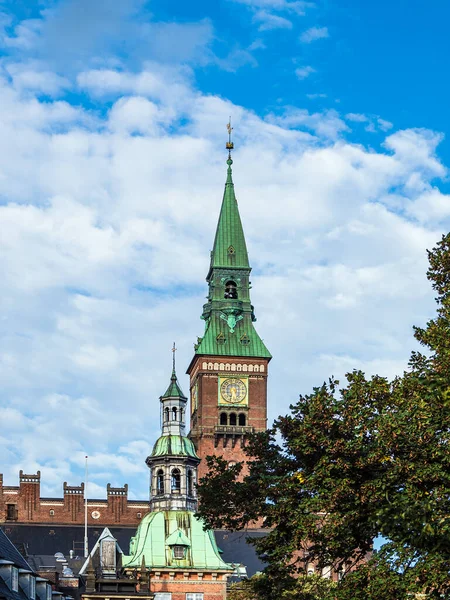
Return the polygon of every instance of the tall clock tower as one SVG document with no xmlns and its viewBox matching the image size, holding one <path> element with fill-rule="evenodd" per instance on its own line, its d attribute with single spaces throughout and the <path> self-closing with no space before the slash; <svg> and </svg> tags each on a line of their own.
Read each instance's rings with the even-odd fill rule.
<svg viewBox="0 0 450 600">
<path fill-rule="evenodd" d="M 187 371 L 190 377 L 191 411 L 191 430 L 189 435 L 196 447 L 198 456 L 201 460 L 198 471 L 199 479 L 207 473 L 205 457 L 209 455 L 219 455 L 229 462 L 245 460 L 243 449 L 248 433 L 266 430 L 267 423 L 267 387 L 268 365 L 271 355 L 254 327 L 255 317 L 250 297 L 250 268 L 247 250 L 232 179 L 232 160 L 229 152 L 226 184 L 207 277 L 208 294 L 201 318 L 205 321 L 205 331 L 195 346 L 195 353 Z M 231 139 L 227 145 L 229 151 L 233 146 Z"/>
</svg>

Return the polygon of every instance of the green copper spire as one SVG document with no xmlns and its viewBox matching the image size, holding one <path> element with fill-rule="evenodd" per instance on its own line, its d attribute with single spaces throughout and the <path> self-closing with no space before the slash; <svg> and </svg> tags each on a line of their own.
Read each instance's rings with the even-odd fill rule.
<svg viewBox="0 0 450 600">
<path fill-rule="evenodd" d="M 233 162 L 230 156 L 227 161 L 228 166 L 227 177 L 221 210 L 215 236 L 213 250 L 211 254 L 211 269 L 215 267 L 238 268 L 249 268 L 249 263 L 247 249 L 233 184 L 231 166 Z"/>
<path fill-rule="evenodd" d="M 165 393 L 161 397 L 161 399 L 176 398 L 181 398 L 187 400 L 183 393 L 178 383 L 175 366 L 175 357 L 176 349 L 174 341 L 172 350 L 173 356 L 173 365 L 170 383 Z"/>
<path fill-rule="evenodd" d="M 195 348 L 196 354 L 202 355 L 271 358 L 270 353 L 256 331 L 253 324 L 256 320 L 250 297 L 250 267 L 244 234 L 234 190 L 231 166 L 233 162 L 229 151 L 227 163 L 228 167 L 224 194 L 212 252 L 210 266 L 206 280 L 209 286 L 208 300 L 203 309 L 202 317 L 205 321 L 205 332 L 203 338 L 199 338 Z M 230 152 L 233 148 L 233 144 L 230 139 L 226 146 Z M 231 127 L 229 123 L 228 130 L 231 135 Z"/>
</svg>

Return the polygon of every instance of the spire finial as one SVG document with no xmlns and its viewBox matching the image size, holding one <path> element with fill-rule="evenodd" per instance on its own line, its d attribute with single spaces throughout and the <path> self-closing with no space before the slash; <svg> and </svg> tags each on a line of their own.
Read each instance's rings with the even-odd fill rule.
<svg viewBox="0 0 450 600">
<path fill-rule="evenodd" d="M 174 341 L 172 349 L 173 357 L 173 366 L 172 377 L 176 377 L 175 364 L 175 358 L 177 349 Z"/>
<path fill-rule="evenodd" d="M 231 125 L 231 116 L 229 117 L 229 121 L 227 124 L 228 137 L 228 141 L 226 144 L 226 148 L 228 151 L 228 157 L 227 164 L 230 166 L 232 163 L 231 154 L 231 150 L 235 149 L 234 148 L 234 144 L 231 140 L 231 136 L 232 134 L 233 128 Z"/>
</svg>

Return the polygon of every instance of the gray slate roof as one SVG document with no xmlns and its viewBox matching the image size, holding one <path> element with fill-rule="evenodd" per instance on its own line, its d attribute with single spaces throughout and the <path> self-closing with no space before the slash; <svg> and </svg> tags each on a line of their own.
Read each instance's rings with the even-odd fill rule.
<svg viewBox="0 0 450 600">
<path fill-rule="evenodd" d="M 30 566 L 14 545 L 8 538 L 4 532 L 0 528 L 0 558 L 6 560 L 13 562 L 15 566 L 32 571 Z"/>
<path fill-rule="evenodd" d="M 15 544 L 21 544 L 25 545 L 30 562 L 37 566 L 44 563 L 47 567 L 56 552 L 61 552 L 67 557 L 69 550 L 73 549 L 75 541 L 76 548 L 80 548 L 78 563 L 69 559 L 69 566 L 77 572 L 77 566 L 82 564 L 82 547 L 84 532 L 83 526 L 8 524 L 8 535 Z M 222 552 L 221 558 L 228 563 L 241 563 L 245 565 L 249 576 L 263 569 L 265 565 L 257 556 L 254 547 L 246 542 L 246 537 L 257 537 L 265 535 L 265 531 L 252 531 L 247 534 L 242 532 L 229 532 L 221 530 L 215 532 L 217 544 Z M 136 531 L 136 527 L 109 527 L 111 532 L 124 552 L 128 552 L 130 540 Z M 88 529 L 89 546 L 91 550 L 103 530 L 103 526 Z"/>
</svg>

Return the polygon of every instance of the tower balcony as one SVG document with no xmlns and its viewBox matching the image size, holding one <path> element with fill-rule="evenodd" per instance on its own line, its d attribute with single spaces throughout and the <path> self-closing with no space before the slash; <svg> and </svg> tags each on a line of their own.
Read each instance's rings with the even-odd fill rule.
<svg viewBox="0 0 450 600">
<path fill-rule="evenodd" d="M 168 511 L 179 510 L 186 511 L 186 510 L 195 512 L 197 509 L 197 499 L 191 496 L 177 492 L 170 492 L 172 493 L 160 494 L 155 494 L 150 497 L 150 502 L 151 510 L 170 510 Z"/>
<path fill-rule="evenodd" d="M 230 440 L 233 448 L 237 440 L 241 439 L 241 446 L 243 443 L 244 437 L 249 434 L 254 433 L 254 427 L 250 426 L 246 426 L 216 425 L 214 428 L 214 443 L 215 447 L 217 447 L 221 438 L 222 440 L 224 448 L 227 444 L 228 440 Z"/>
<path fill-rule="evenodd" d="M 220 425 L 216 425 L 214 429 L 215 434 L 228 435 L 246 435 L 254 432 L 254 426 L 242 426 Z"/>
</svg>

